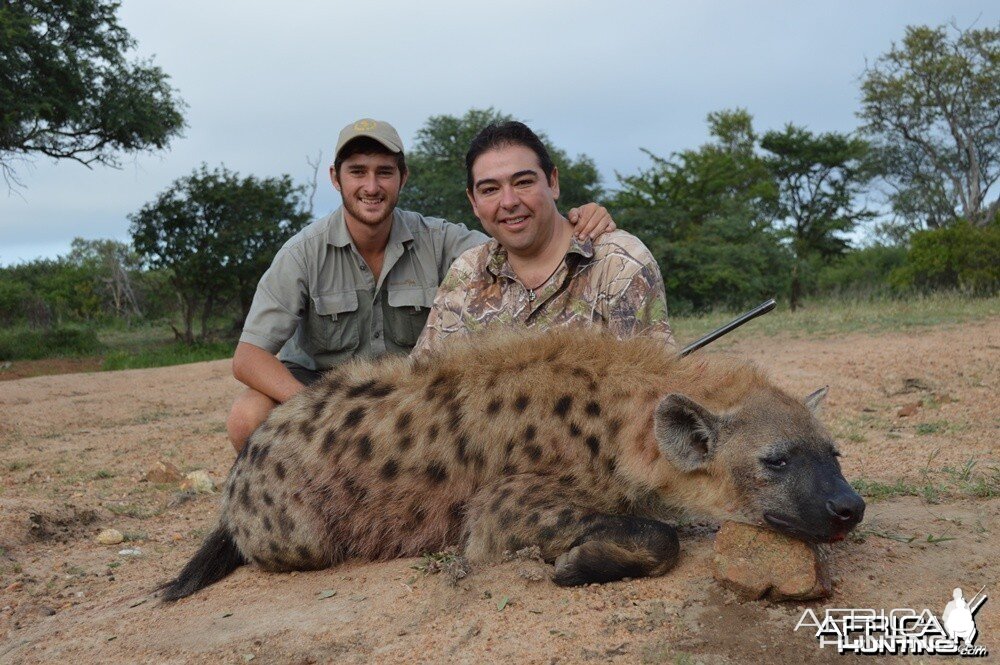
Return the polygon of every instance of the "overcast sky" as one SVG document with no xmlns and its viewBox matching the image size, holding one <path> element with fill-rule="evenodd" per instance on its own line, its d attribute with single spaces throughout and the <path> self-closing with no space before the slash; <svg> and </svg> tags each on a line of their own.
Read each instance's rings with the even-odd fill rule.
<svg viewBox="0 0 1000 665">
<path fill-rule="evenodd" d="M 491 106 L 527 121 L 571 154 L 586 153 L 595 159 L 607 185 L 615 185 L 614 172 L 633 173 L 648 164 L 639 147 L 665 155 L 706 141 L 705 114 L 715 110 L 745 106 L 761 131 L 793 122 L 817 131 L 849 131 L 857 127 L 858 81 L 865 65 L 902 38 L 905 25 L 956 23 L 961 27 L 998 25 L 1000 4 L 994 0 L 809 2 L 795 1 L 665 2 L 512 0 L 501 3 L 381 1 L 377 2 L 216 2 L 125 0 L 119 19 L 138 41 L 137 56 L 155 58 L 187 104 L 185 135 L 164 152 L 127 158 L 121 170 L 39 159 L 18 174 L 26 187 L 16 193 L 0 193 L 0 265 L 66 253 L 73 237 L 128 239 L 128 215 L 203 162 L 259 177 L 287 173 L 303 183 L 313 177 L 305 158 L 322 149 L 324 162 L 332 161 L 332 145 L 340 128 L 362 116 L 393 122 L 407 145 L 428 116 Z M 340 204 L 328 180 L 320 182 L 314 212 L 324 214 Z"/>
</svg>

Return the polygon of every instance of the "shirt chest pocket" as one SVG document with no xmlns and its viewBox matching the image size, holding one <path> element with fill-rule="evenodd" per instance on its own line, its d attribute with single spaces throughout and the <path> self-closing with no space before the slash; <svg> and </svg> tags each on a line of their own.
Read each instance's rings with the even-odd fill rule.
<svg viewBox="0 0 1000 665">
<path fill-rule="evenodd" d="M 413 287 L 413 288 L 396 289 L 388 288 L 388 306 L 384 311 L 387 333 L 395 344 L 402 347 L 412 347 L 416 342 L 425 324 L 436 293 L 436 288 Z"/>
<path fill-rule="evenodd" d="M 316 348 L 317 353 L 351 351 L 358 347 L 360 339 L 360 326 L 358 311 L 358 298 L 356 290 L 318 295 L 312 297 L 312 309 L 309 316 L 309 339 Z"/>
</svg>

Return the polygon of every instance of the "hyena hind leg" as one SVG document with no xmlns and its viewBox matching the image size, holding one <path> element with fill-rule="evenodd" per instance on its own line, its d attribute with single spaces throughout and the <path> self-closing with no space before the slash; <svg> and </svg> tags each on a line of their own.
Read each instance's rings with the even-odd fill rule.
<svg viewBox="0 0 1000 665">
<path fill-rule="evenodd" d="M 679 554 L 679 544 L 676 529 L 668 524 L 651 519 L 629 516 L 605 515 L 588 516 L 592 521 L 587 530 L 569 549 L 555 560 L 554 582 L 562 586 L 573 586 L 591 583 L 603 583 L 622 579 L 664 575 L 676 564 Z"/>
</svg>

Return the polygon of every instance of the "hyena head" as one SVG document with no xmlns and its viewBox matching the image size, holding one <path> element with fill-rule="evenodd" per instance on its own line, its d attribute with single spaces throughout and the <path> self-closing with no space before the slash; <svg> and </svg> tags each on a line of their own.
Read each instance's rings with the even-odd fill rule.
<svg viewBox="0 0 1000 665">
<path fill-rule="evenodd" d="M 815 415 L 819 404 L 826 395 L 826 388 L 817 391 L 801 402 L 771 387 L 755 392 L 737 408 L 726 413 L 716 413 L 684 395 L 670 394 L 661 399 L 655 411 L 654 436 L 663 457 L 696 485 L 701 482 L 721 483 L 721 491 L 715 493 L 695 492 L 704 496 L 714 496 L 715 506 L 704 506 L 718 515 L 758 524 L 765 524 L 776 530 L 809 542 L 833 542 L 841 539 L 863 519 L 865 503 L 846 481 L 840 469 L 837 446 Z"/>
</svg>

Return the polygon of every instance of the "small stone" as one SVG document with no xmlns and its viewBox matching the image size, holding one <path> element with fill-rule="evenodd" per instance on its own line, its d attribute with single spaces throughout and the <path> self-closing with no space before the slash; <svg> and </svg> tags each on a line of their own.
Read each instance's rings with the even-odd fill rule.
<svg viewBox="0 0 1000 665">
<path fill-rule="evenodd" d="M 902 406 L 897 412 L 897 417 L 909 417 L 914 415 L 918 412 L 920 405 L 919 401 Z"/>
<path fill-rule="evenodd" d="M 826 598 L 832 594 L 832 582 L 825 563 L 809 544 L 765 528 L 725 521 L 716 536 L 714 547 L 713 568 L 715 579 L 745 600 L 755 600 L 767 596 L 774 601 Z"/>
<path fill-rule="evenodd" d="M 519 577 L 532 582 L 539 582 L 547 579 L 549 575 L 547 568 L 537 564 L 531 565 L 530 564 L 519 567 L 517 572 L 518 572 Z"/>
<path fill-rule="evenodd" d="M 201 469 L 188 473 L 180 486 L 181 490 L 191 490 L 197 493 L 213 493 L 215 490 L 215 484 L 206 470 Z"/>
<path fill-rule="evenodd" d="M 129 548 L 118 551 L 119 556 L 140 556 L 142 553 L 139 548 Z"/>
<path fill-rule="evenodd" d="M 180 482 L 184 477 L 176 466 L 168 461 L 161 460 L 154 463 L 147 471 L 145 475 L 145 480 L 149 482 L 163 484 Z"/>
<path fill-rule="evenodd" d="M 95 542 L 102 545 L 114 545 L 122 543 L 124 540 L 123 534 L 119 531 L 112 528 L 101 530 L 101 532 L 95 537 Z"/>
</svg>

